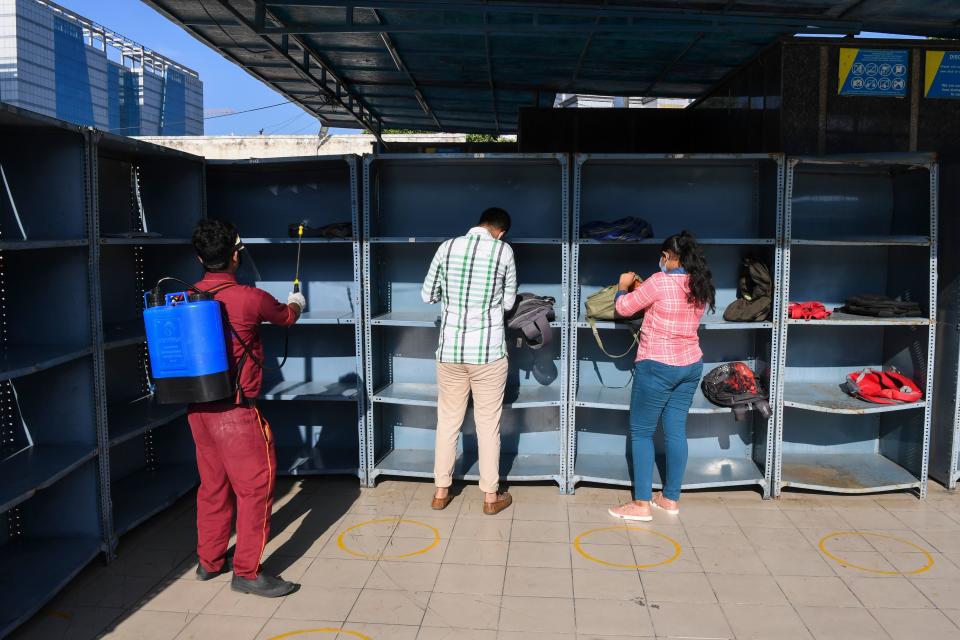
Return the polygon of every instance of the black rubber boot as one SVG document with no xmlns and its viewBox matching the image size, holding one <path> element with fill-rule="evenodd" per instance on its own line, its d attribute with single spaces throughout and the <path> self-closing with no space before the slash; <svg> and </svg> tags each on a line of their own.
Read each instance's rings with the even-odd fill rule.
<svg viewBox="0 0 960 640">
<path fill-rule="evenodd" d="M 256 579 L 252 580 L 239 577 L 235 575 L 232 580 L 231 585 L 232 590 L 238 592 L 256 595 L 269 598 L 283 597 L 295 592 L 300 588 L 299 584 L 294 583 L 283 580 L 282 578 L 261 573 Z"/>
<path fill-rule="evenodd" d="M 196 571 L 196 578 L 200 581 L 208 581 L 233 570 L 233 558 L 229 556 L 225 559 L 223 567 L 219 571 L 213 572 L 208 571 L 203 567 L 202 563 L 198 563 Z"/>
</svg>

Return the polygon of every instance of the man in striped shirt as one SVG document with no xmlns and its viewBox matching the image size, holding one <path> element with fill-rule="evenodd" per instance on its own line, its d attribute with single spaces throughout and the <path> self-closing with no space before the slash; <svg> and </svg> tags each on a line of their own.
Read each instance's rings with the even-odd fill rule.
<svg viewBox="0 0 960 640">
<path fill-rule="evenodd" d="M 483 508 L 484 514 L 493 515 L 507 508 L 512 500 L 508 492 L 499 493 L 500 424 L 508 366 L 504 328 L 504 313 L 512 309 L 516 301 L 517 284 L 513 250 L 502 239 L 512 224 L 507 212 L 497 207 L 484 210 L 477 225 L 469 230 L 466 235 L 445 241 L 436 252 L 423 285 L 422 298 L 427 303 L 441 303 L 441 323 L 437 361 L 438 411 L 435 454 L 435 482 L 437 489 L 431 506 L 438 510 L 444 509 L 453 500 L 449 490 L 455 465 L 458 438 L 471 393 L 473 397 L 479 456 L 480 489 L 485 493 Z"/>
</svg>

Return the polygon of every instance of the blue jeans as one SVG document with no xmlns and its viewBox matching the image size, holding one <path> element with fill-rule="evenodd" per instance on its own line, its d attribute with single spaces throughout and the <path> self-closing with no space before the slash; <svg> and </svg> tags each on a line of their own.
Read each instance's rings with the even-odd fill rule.
<svg viewBox="0 0 960 640">
<path fill-rule="evenodd" d="M 632 391 L 630 415 L 630 431 L 633 465 L 634 500 L 649 501 L 652 494 L 652 477 L 655 460 L 654 436 L 659 422 L 662 418 L 665 440 L 666 467 L 663 495 L 670 500 L 678 501 L 688 456 L 686 429 L 687 416 L 703 370 L 702 361 L 686 366 L 673 366 L 650 360 L 643 360 L 636 363 Z"/>
</svg>

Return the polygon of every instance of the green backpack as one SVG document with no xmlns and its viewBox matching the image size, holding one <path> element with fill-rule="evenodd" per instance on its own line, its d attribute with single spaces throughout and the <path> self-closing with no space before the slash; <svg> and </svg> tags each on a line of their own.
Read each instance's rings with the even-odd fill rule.
<svg viewBox="0 0 960 640">
<path fill-rule="evenodd" d="M 610 285 L 591 295 L 585 301 L 586 317 L 598 346 L 604 354 L 612 358 L 620 358 L 629 354 L 639 342 L 639 330 L 630 329 L 633 336 L 632 344 L 624 353 L 617 355 L 607 352 L 603 344 L 596 326 L 596 321 L 632 321 L 642 319 L 642 312 L 628 318 L 622 316 L 616 312 L 615 303 L 617 293 L 619 289 L 618 285 Z"/>
</svg>

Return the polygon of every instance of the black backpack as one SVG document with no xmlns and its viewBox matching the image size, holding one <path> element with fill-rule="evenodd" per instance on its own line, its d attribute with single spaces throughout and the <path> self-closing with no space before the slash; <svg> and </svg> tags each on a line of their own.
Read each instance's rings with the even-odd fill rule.
<svg viewBox="0 0 960 640">
<path fill-rule="evenodd" d="M 895 300 L 883 295 L 862 294 L 847 299 L 846 304 L 837 310 L 841 312 L 854 315 L 877 317 L 922 317 L 923 313 L 919 304 L 915 302 Z"/>
<path fill-rule="evenodd" d="M 743 420 L 749 408 L 756 409 L 764 418 L 768 418 L 773 414 L 768 402 L 768 393 L 759 377 L 743 362 L 734 362 L 720 365 L 708 373 L 701 382 L 701 388 L 706 399 L 717 406 L 732 408 L 737 421 Z"/>
<path fill-rule="evenodd" d="M 547 296 L 541 296 L 531 293 L 519 293 L 514 307 L 507 315 L 507 328 L 519 330 L 523 333 L 527 345 L 532 349 L 540 349 L 550 343 L 552 339 L 552 332 L 549 323 L 555 319 L 555 313 L 554 308 L 555 298 Z"/>
<path fill-rule="evenodd" d="M 724 312 L 724 320 L 731 322 L 762 322 L 770 319 L 772 310 L 774 288 L 769 268 L 766 264 L 754 257 L 748 256 L 743 259 L 738 284 L 737 299 L 728 306 Z"/>
</svg>

